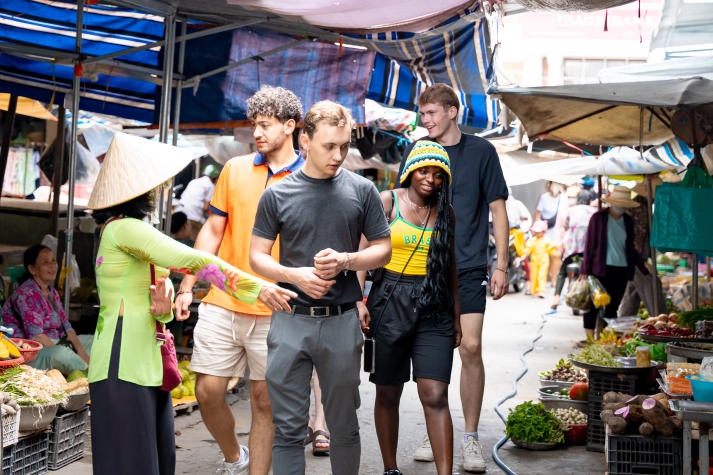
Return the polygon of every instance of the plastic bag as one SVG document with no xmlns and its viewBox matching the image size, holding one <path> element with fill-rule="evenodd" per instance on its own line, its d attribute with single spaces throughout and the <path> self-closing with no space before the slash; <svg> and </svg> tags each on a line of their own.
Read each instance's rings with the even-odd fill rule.
<svg viewBox="0 0 713 475">
<path fill-rule="evenodd" d="M 601 283 L 595 276 L 589 275 L 587 277 L 587 281 L 590 291 L 593 304 L 597 308 L 605 307 L 607 305 L 611 302 L 611 298 Z"/>
<path fill-rule="evenodd" d="M 586 280 L 576 280 L 570 284 L 568 293 L 565 300 L 566 304 L 572 308 L 577 310 L 586 311 L 590 309 L 592 304 L 589 285 Z"/>
</svg>

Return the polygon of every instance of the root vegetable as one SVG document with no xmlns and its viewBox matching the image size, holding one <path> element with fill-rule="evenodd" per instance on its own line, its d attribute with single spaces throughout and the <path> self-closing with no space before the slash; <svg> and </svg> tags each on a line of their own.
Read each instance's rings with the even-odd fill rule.
<svg viewBox="0 0 713 475">
<path fill-rule="evenodd" d="M 654 426 L 648 422 L 642 422 L 639 427 L 639 433 L 644 436 L 650 436 L 653 434 L 654 430 Z"/>
<path fill-rule="evenodd" d="M 677 428 L 671 417 L 666 412 L 663 407 L 652 398 L 648 398 L 642 403 L 643 415 L 645 420 L 653 425 L 656 431 L 665 436 L 671 436 L 676 432 Z"/>
<path fill-rule="evenodd" d="M 612 433 L 617 434 L 625 434 L 627 426 L 627 422 L 622 416 L 613 415 L 607 419 L 607 425 L 610 429 Z"/>
</svg>

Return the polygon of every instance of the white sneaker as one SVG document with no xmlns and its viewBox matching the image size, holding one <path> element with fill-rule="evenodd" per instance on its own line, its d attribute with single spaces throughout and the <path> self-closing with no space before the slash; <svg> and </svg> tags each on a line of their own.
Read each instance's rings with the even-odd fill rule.
<svg viewBox="0 0 713 475">
<path fill-rule="evenodd" d="M 484 459 L 482 455 L 482 447 L 480 442 L 469 436 L 463 444 L 461 453 L 463 460 L 463 469 L 468 472 L 479 473 L 483 473 L 486 471 L 486 467 Z"/>
<path fill-rule="evenodd" d="M 425 462 L 433 462 L 434 458 L 429 438 L 427 436 L 421 445 L 415 451 L 412 458 L 416 461 Z"/>
<path fill-rule="evenodd" d="M 245 452 L 245 460 L 243 463 L 235 462 L 229 463 L 222 459 L 218 468 L 215 474 L 222 475 L 247 475 L 249 472 L 249 449 L 245 446 L 241 444 L 241 452 Z"/>
</svg>

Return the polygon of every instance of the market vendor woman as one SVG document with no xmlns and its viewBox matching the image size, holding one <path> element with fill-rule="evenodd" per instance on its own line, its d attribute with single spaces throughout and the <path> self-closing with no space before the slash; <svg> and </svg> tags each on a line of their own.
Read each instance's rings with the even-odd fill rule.
<svg viewBox="0 0 713 475">
<path fill-rule="evenodd" d="M 145 221 L 154 209 L 154 190 L 186 166 L 191 159 L 179 155 L 173 147 L 117 133 L 109 148 L 88 203 L 95 220 L 102 228 L 95 264 L 97 287 L 101 305 L 91 357 L 89 380 L 91 403 L 91 441 L 93 473 L 99 475 L 171 475 L 175 473 L 175 443 L 172 399 L 169 392 L 160 389 L 163 379 L 163 367 L 156 322 L 165 323 L 173 318 L 171 306 L 153 292 L 151 287 L 159 287 L 169 268 L 196 275 L 238 299 L 252 304 L 258 298 L 271 309 L 288 310 L 288 300 L 297 294 L 239 270 L 212 254 L 190 248 L 166 236 Z"/>
<path fill-rule="evenodd" d="M 66 315 L 58 292 L 54 285 L 58 270 L 58 264 L 52 250 L 42 244 L 35 244 L 26 250 L 23 257 L 25 272 L 20 285 L 3 306 L 2 313 L 3 324 L 14 330 L 13 337 L 31 339 L 40 343 L 44 346 L 29 365 L 38 369 L 57 369 L 66 376 L 73 370 L 87 370 L 93 337 L 89 335 L 77 335 Z"/>
</svg>

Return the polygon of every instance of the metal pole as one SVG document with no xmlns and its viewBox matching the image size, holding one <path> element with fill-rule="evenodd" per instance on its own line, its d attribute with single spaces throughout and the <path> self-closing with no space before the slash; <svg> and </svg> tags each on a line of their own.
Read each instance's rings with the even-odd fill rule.
<svg viewBox="0 0 713 475">
<path fill-rule="evenodd" d="M 68 285 L 68 277 L 72 262 L 72 256 L 74 220 L 74 193 L 77 153 L 76 144 L 78 124 L 81 71 L 81 55 L 83 20 L 83 0 L 77 0 L 76 47 L 75 45 L 76 58 L 74 61 L 74 68 L 72 92 L 71 98 L 72 102 L 71 107 L 72 115 L 70 139 L 70 157 L 68 181 L 67 228 L 66 226 L 66 251 L 64 261 L 64 265 L 66 269 L 63 286 L 64 290 L 63 300 L 66 314 L 69 315 L 70 295 L 70 291 Z"/>
<path fill-rule="evenodd" d="M 49 233 L 58 238 L 58 227 L 59 205 L 63 173 L 64 168 L 66 128 L 66 108 L 61 104 L 58 109 L 58 117 L 54 164 L 54 169 L 52 179 L 53 198 Z"/>
<path fill-rule="evenodd" d="M 181 42 L 179 46 L 179 51 L 177 68 L 178 78 L 175 89 L 175 96 L 173 112 L 173 132 L 172 143 L 175 147 L 178 141 L 181 105 L 182 85 L 182 76 L 184 68 L 185 56 L 185 42 Z M 174 177 L 172 177 L 169 182 L 170 186 L 167 201 L 167 210 L 164 229 L 164 233 L 170 235 L 172 217 Z M 186 36 L 187 26 L 186 21 L 181 21 L 181 37 Z"/>
<path fill-rule="evenodd" d="M 163 143 L 167 143 L 168 128 L 169 124 L 171 107 L 171 96 L 173 76 L 173 64 L 176 18 L 175 13 L 167 16 L 164 22 L 165 27 L 164 68 L 161 98 L 159 125 L 159 140 Z M 165 209 L 164 196 L 165 188 L 162 184 L 158 198 L 158 210 L 159 222 L 158 227 L 160 230 L 162 220 L 164 219 Z"/>
<path fill-rule="evenodd" d="M 13 94 L 10 96 L 8 110 L 3 122 L 3 128 L 2 143 L 0 146 L 0 197 L 3 185 L 5 170 L 7 166 L 7 162 L 12 134 L 12 130 L 14 127 L 14 122 L 16 114 L 17 102 L 17 96 Z"/>
<path fill-rule="evenodd" d="M 661 288 L 657 285 L 658 281 L 656 261 L 656 248 L 652 246 L 649 246 L 649 251 L 653 269 L 650 278 L 653 289 L 654 302 L 653 303 L 654 311 L 655 315 L 658 315 L 666 310 L 659 308 L 660 292 Z M 646 174 L 645 178 L 647 182 L 647 229 L 649 233 L 649 241 L 651 232 L 652 220 L 653 190 L 651 176 Z"/>
</svg>

